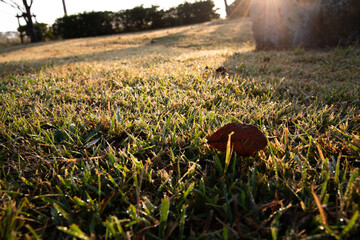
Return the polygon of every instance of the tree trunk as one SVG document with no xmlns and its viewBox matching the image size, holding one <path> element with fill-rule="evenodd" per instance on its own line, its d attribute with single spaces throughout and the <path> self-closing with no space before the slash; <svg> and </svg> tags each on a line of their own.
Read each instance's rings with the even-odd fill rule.
<svg viewBox="0 0 360 240">
<path fill-rule="evenodd" d="M 64 15 L 67 16 L 67 11 L 66 7 L 65 0 L 62 0 L 63 3 Z"/>
<path fill-rule="evenodd" d="M 224 0 L 225 6 L 226 16 L 229 17 L 231 13 L 230 14 L 230 9 L 227 3 L 227 0 Z"/>
<path fill-rule="evenodd" d="M 24 8 L 25 6 L 26 13 L 24 13 L 24 15 L 27 25 L 28 30 L 30 35 L 30 39 L 32 43 L 37 42 L 38 42 L 38 38 L 36 33 L 32 19 L 31 11 L 30 7 L 31 8 L 28 4 L 26 0 L 23 0 Z"/>
</svg>

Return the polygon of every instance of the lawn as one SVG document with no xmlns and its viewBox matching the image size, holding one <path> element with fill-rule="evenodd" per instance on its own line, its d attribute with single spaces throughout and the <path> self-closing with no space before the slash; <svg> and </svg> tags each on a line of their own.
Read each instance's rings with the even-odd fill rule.
<svg viewBox="0 0 360 240">
<path fill-rule="evenodd" d="M 0 239 L 139 239 L 355 239 L 360 233 L 360 176 L 360 48 L 356 46 L 331 49 L 307 50 L 300 48 L 283 51 L 256 51 L 249 19 L 227 21 L 221 20 L 208 23 L 146 32 L 5 47 L 0 48 Z M 229 156 L 209 146 L 206 141 L 212 133 L 230 121 L 256 125 L 269 138 L 267 147 L 251 157 Z M 227 71 L 215 71 L 223 65 Z M 227 157 L 231 157 L 229 165 L 224 164 Z"/>
</svg>

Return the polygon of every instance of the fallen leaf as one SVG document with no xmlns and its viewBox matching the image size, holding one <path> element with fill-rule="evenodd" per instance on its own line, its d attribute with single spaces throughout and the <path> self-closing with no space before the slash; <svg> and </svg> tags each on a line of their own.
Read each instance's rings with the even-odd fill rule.
<svg viewBox="0 0 360 240">
<path fill-rule="evenodd" d="M 265 57 L 264 59 L 263 57 L 263 62 L 270 62 L 270 58 L 269 57 Z"/>
<path fill-rule="evenodd" d="M 230 73 L 230 71 L 224 67 L 222 66 L 219 67 L 215 70 L 216 72 L 224 75 Z"/>
<path fill-rule="evenodd" d="M 265 148 L 267 144 L 267 139 L 263 133 L 254 125 L 244 124 L 239 123 L 230 123 L 223 126 L 210 136 L 207 143 L 211 146 L 221 151 L 226 152 L 228 137 L 229 134 L 233 133 L 231 137 L 231 146 L 236 153 L 241 156 L 253 156 L 255 152 L 256 152 Z"/>
<path fill-rule="evenodd" d="M 209 70 L 213 70 L 214 69 L 208 66 L 205 66 L 204 70 L 205 72 Z"/>
<path fill-rule="evenodd" d="M 206 66 L 205 67 L 203 71 L 203 78 L 208 78 L 208 77 L 211 72 L 212 70 L 213 72 L 213 68 Z"/>
</svg>

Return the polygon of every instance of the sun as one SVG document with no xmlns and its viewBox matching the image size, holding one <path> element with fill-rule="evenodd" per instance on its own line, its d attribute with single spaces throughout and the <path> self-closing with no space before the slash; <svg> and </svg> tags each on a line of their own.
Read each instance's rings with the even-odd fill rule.
<svg viewBox="0 0 360 240">
<path fill-rule="evenodd" d="M 244 1 L 240 1 L 233 11 L 234 12 L 242 11 L 243 15 L 243 16 L 247 16 L 251 15 L 252 9 L 261 9 L 261 14 L 266 16 L 271 15 L 277 13 L 278 15 L 279 11 L 279 8 L 288 2 L 285 0 L 242 0 Z M 259 14 L 257 10 L 255 14 Z"/>
</svg>

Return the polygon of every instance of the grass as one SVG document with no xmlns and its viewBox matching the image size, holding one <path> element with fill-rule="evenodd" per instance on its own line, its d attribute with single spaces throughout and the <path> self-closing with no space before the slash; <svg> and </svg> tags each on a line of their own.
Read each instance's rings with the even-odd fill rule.
<svg viewBox="0 0 360 240">
<path fill-rule="evenodd" d="M 359 209 L 360 195 L 359 166 L 360 154 L 360 84 L 360 49 L 356 47 L 317 50 L 255 51 L 249 20 L 221 21 L 156 31 L 0 48 L 0 238 L 5 239 L 240 239 L 356 239 L 360 231 Z M 248 158 L 232 155 L 229 163 L 225 165 L 226 154 L 210 148 L 205 140 L 222 125 L 233 121 L 256 125 L 268 136 L 275 136 L 265 149 Z M 214 70 L 222 65 L 232 72 L 221 75 Z"/>
<path fill-rule="evenodd" d="M 0 36 L 0 49 L 9 48 L 7 47 L 12 47 L 12 48 L 17 45 L 21 44 L 21 42 L 19 38 L 9 38 L 11 39 L 5 38 L 1 38 Z"/>
</svg>

